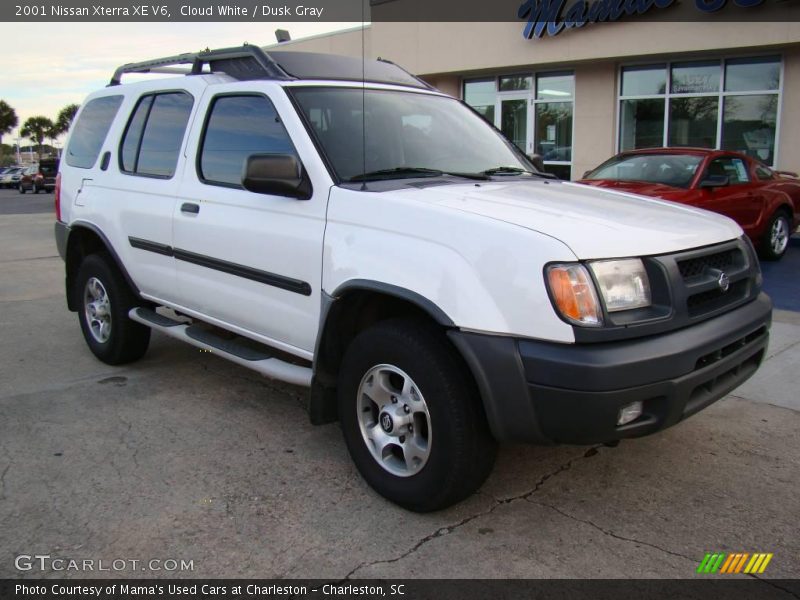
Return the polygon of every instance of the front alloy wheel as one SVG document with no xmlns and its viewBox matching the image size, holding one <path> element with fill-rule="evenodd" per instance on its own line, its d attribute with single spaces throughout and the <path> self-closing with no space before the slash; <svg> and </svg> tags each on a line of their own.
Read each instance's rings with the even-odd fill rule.
<svg viewBox="0 0 800 600">
<path fill-rule="evenodd" d="M 430 454 L 432 437 L 428 407 L 418 387 L 408 375 L 396 366 L 383 364 L 374 367 L 367 372 L 361 382 L 358 392 L 359 427 L 364 440 L 377 463 L 388 472 L 399 477 L 413 476 L 426 465 Z"/>
<path fill-rule="evenodd" d="M 411 318 L 396 318 L 379 322 L 360 332 L 348 345 L 339 373 L 338 392 L 338 413 L 346 444 L 356 467 L 369 485 L 386 498 L 408 509 L 423 512 L 441 509 L 460 501 L 479 488 L 491 470 L 497 446 L 491 436 L 478 392 L 470 372 L 442 330 L 431 323 Z"/>
</svg>

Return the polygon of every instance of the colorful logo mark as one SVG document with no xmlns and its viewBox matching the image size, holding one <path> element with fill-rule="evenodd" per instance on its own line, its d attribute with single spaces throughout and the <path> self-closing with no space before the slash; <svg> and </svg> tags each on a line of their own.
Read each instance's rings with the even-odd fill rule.
<svg viewBox="0 0 800 600">
<path fill-rule="evenodd" d="M 725 574 L 735 574 L 739 573 L 750 574 L 762 574 L 773 557 L 773 553 L 706 553 L 696 571 L 698 573 L 712 574 L 716 573 Z"/>
</svg>

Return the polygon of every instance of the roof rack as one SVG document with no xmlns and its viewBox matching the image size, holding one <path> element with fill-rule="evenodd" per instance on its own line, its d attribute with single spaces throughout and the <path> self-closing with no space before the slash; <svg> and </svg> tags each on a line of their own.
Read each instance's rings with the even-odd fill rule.
<svg viewBox="0 0 800 600">
<path fill-rule="evenodd" d="M 207 64 L 211 71 L 221 71 L 239 80 L 247 80 L 264 78 L 282 80 L 295 79 L 285 71 L 266 53 L 259 46 L 244 44 L 244 46 L 202 51 L 197 53 L 190 53 L 122 65 L 115 70 L 109 86 L 120 85 L 123 74 L 134 73 L 172 73 L 198 75 L 203 72 L 203 66 Z M 175 65 L 192 65 L 190 70 L 175 69 Z"/>
<path fill-rule="evenodd" d="M 317 53 L 275 50 L 268 53 L 258 46 L 246 44 L 242 46 L 189 53 L 123 65 L 117 68 L 108 86 L 120 85 L 122 76 L 129 73 L 165 73 L 195 75 L 211 72 L 222 72 L 238 80 L 251 80 L 260 79 L 285 80 L 308 79 L 362 81 L 390 84 L 433 90 L 433 86 L 390 61 L 382 58 L 365 61 L 361 58 Z M 180 68 L 181 65 L 190 65 L 190 68 Z M 207 65 L 209 70 L 202 70 Z"/>
</svg>

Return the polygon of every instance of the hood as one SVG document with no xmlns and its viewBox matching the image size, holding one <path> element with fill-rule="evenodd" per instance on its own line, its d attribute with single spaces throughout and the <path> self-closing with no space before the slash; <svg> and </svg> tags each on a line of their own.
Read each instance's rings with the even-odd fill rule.
<svg viewBox="0 0 800 600">
<path fill-rule="evenodd" d="M 703 210 L 645 197 L 574 183 L 545 180 L 514 180 L 506 181 L 441 185 L 387 193 L 409 194 L 415 199 L 521 226 L 555 238 L 566 244 L 578 258 L 583 259 L 654 255 L 708 245 L 733 239 L 742 235 L 742 229 L 729 218 Z"/>
</svg>

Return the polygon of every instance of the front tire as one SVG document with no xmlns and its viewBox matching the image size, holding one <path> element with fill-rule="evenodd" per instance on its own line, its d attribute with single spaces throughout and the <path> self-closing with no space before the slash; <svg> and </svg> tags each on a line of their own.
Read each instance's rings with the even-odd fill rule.
<svg viewBox="0 0 800 600">
<path fill-rule="evenodd" d="M 125 281 L 112 259 L 106 254 L 93 254 L 86 257 L 81 264 L 75 283 L 76 287 L 74 291 L 79 302 L 78 315 L 82 332 L 87 344 L 94 355 L 100 360 L 108 364 L 117 365 L 132 362 L 142 357 L 148 348 L 151 332 L 150 328 L 130 320 L 128 316 L 129 310 L 141 304 Z"/>
<path fill-rule="evenodd" d="M 782 211 L 777 211 L 771 218 L 765 232 L 761 250 L 762 259 L 774 261 L 778 260 L 784 255 L 788 248 L 791 231 L 790 219 L 786 213 Z"/>
<path fill-rule="evenodd" d="M 424 512 L 442 509 L 460 501 L 478 489 L 488 476 L 494 463 L 496 444 L 491 436 L 475 385 L 468 370 L 442 333 L 420 321 L 408 319 L 397 319 L 381 322 L 359 334 L 347 349 L 339 375 L 338 396 L 339 417 L 345 440 L 354 463 L 364 478 L 379 494 L 409 510 Z"/>
<path fill-rule="evenodd" d="M 39 193 L 39 189 L 37 185 L 34 183 L 32 186 L 31 190 L 33 194 L 37 194 Z"/>
<path fill-rule="evenodd" d="M 26 191 L 22 183 L 20 183 L 18 187 L 18 190 L 20 194 L 25 194 L 26 192 Z"/>
</svg>

